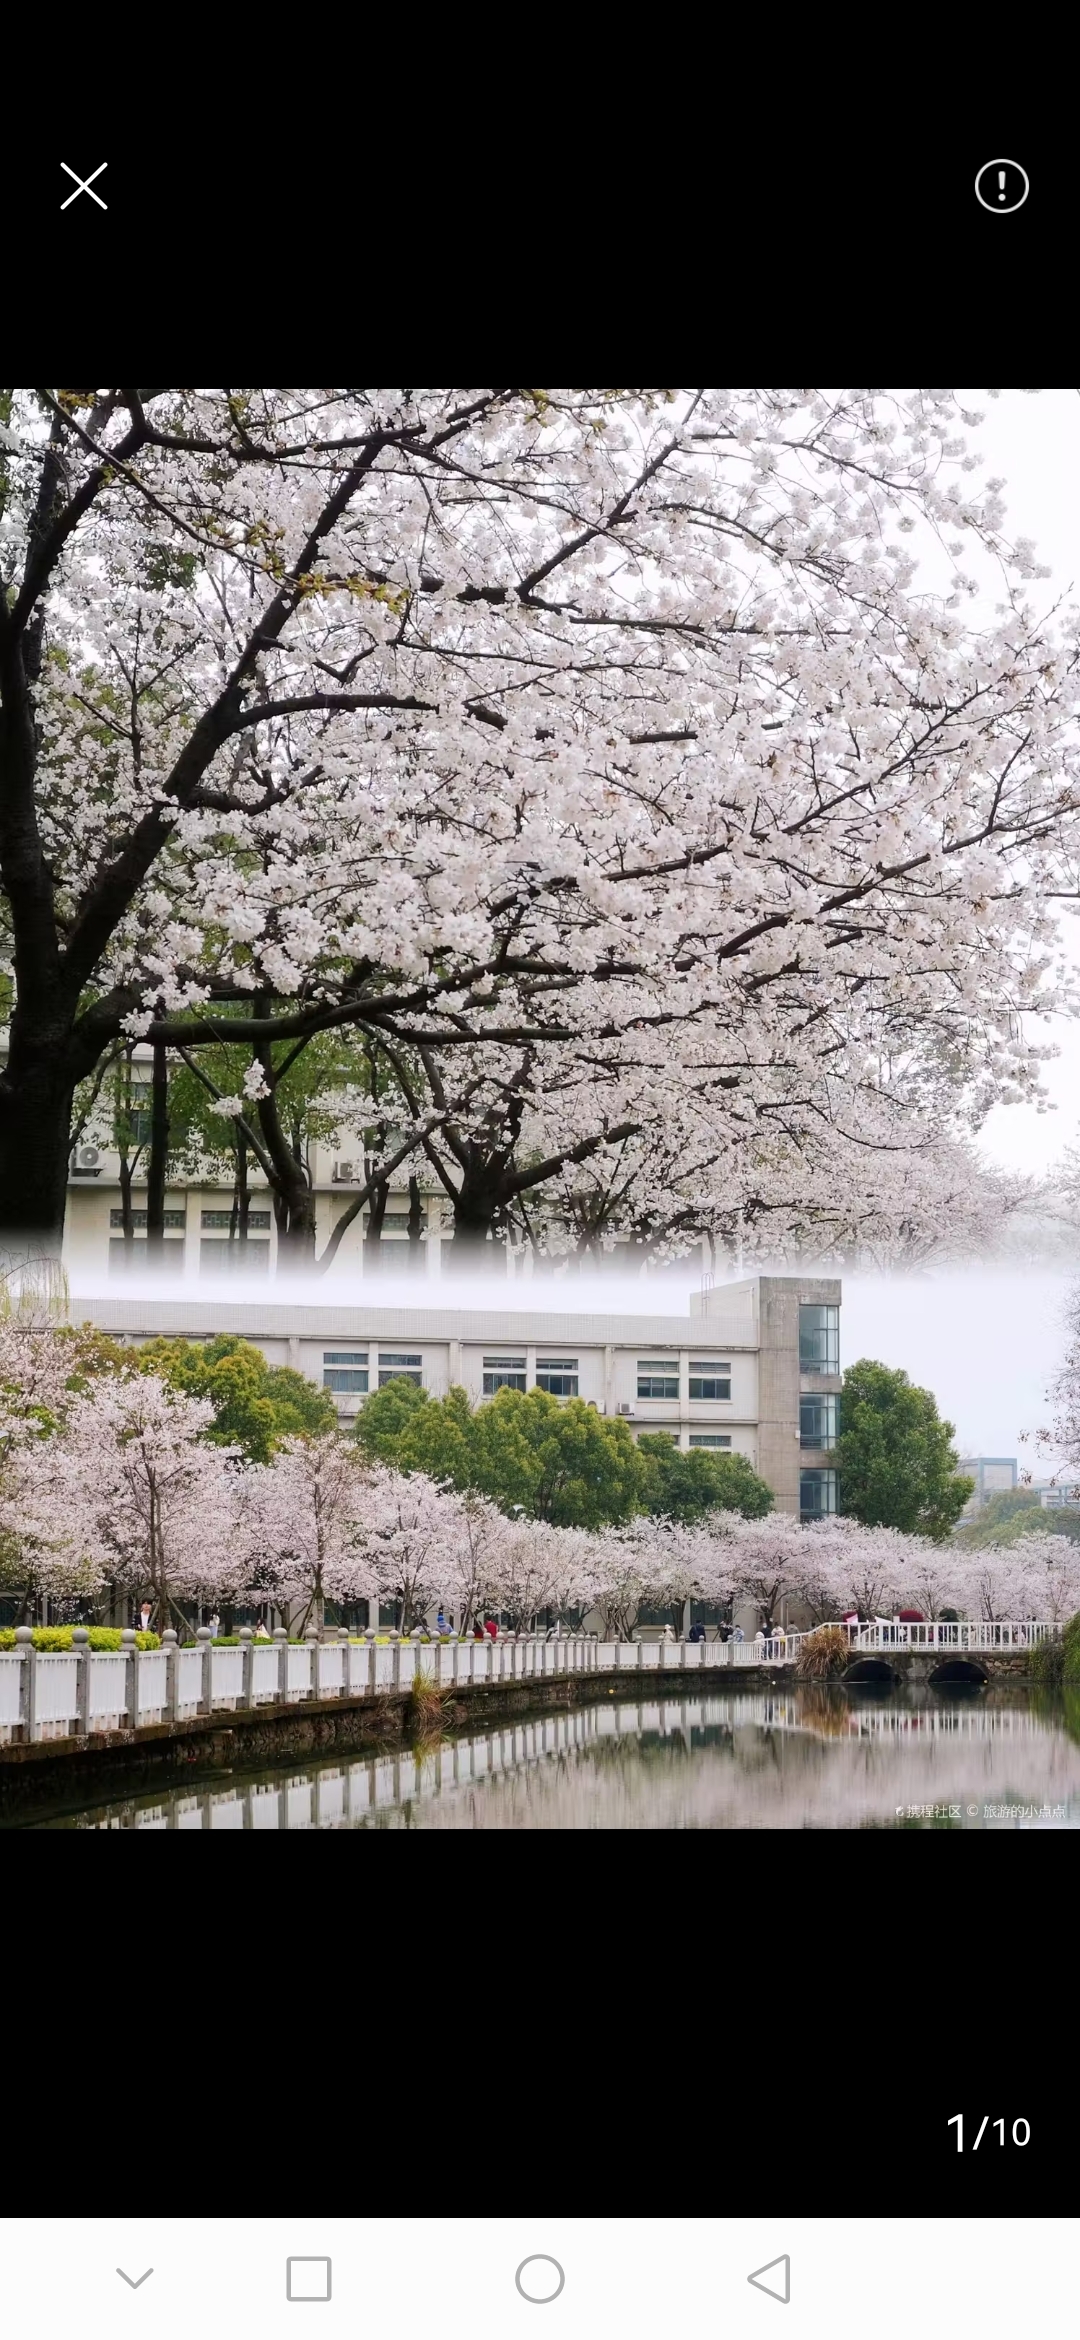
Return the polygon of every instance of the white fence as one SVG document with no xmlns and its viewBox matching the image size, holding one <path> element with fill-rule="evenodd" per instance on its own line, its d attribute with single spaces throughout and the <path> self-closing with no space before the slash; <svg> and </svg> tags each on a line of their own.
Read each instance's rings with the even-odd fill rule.
<svg viewBox="0 0 1080 2340">
<path fill-rule="evenodd" d="M 408 1689 L 420 1673 L 444 1688 L 573 1674 L 630 1673 L 794 1665 L 805 1633 L 738 1641 L 599 1641 L 586 1636 L 545 1639 L 513 1635 L 481 1641 L 433 1641 L 340 1637 L 291 1644 L 280 1629 L 270 1644 L 257 1644 L 245 1628 L 236 1647 L 214 1647 L 208 1629 L 202 1628 L 195 1646 L 181 1648 L 168 1632 L 159 1651 L 139 1651 L 132 1633 L 117 1653 L 90 1651 L 84 1631 L 75 1628 L 71 1653 L 35 1651 L 29 1628 L 22 1628 L 13 1651 L 0 1653 L 0 1743 L 38 1741 L 134 1728 L 266 1705 L 366 1697 Z M 1061 1627 L 1043 1622 L 982 1621 L 924 1624 L 882 1621 L 846 1629 L 853 1655 L 913 1649 L 957 1653 L 1025 1649 L 1060 1632 Z"/>
</svg>

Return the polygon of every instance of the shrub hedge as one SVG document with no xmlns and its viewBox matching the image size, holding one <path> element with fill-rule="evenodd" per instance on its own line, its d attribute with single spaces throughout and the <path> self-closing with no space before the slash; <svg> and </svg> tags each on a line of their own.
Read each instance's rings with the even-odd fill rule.
<svg viewBox="0 0 1080 2340">
<path fill-rule="evenodd" d="M 73 1626 L 32 1627 L 32 1642 L 35 1649 L 50 1652 L 67 1652 L 73 1648 Z M 87 1629 L 90 1649 L 101 1652 L 118 1652 L 124 1646 L 120 1629 L 92 1626 Z M 144 1650 L 157 1650 L 161 1645 L 157 1633 L 138 1631 L 135 1636 L 137 1646 Z M 15 1627 L 0 1628 L 0 1650 L 13 1650 L 16 1646 Z"/>
</svg>

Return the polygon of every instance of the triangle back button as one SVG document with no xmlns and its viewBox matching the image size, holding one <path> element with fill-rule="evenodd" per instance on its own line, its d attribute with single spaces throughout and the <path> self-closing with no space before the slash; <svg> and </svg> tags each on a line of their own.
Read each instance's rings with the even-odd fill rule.
<svg viewBox="0 0 1080 2340">
<path fill-rule="evenodd" d="M 750 2284 L 785 2304 L 790 2303 L 790 2255 L 784 2254 L 754 2271 L 747 2279 Z"/>
</svg>

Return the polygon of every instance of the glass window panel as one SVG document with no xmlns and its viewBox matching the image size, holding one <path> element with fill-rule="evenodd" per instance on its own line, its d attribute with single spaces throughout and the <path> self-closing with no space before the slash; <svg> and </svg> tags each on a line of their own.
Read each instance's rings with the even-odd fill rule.
<svg viewBox="0 0 1080 2340">
<path fill-rule="evenodd" d="M 263 1238 L 242 1246 L 238 1243 L 212 1237 L 200 1239 L 200 1269 L 204 1272 L 218 1273 L 267 1271 L 271 1244 Z"/>
<path fill-rule="evenodd" d="M 673 1359 L 661 1360 L 639 1360 L 637 1367 L 637 1394 L 639 1398 L 677 1400 L 679 1395 L 679 1380 L 678 1361 Z"/>
<path fill-rule="evenodd" d="M 800 1365 L 802 1370 L 833 1374 L 839 1374 L 839 1309 L 838 1305 L 802 1304 L 799 1313 Z"/>
<path fill-rule="evenodd" d="M 731 1436 L 727 1434 L 699 1433 L 690 1432 L 689 1442 L 690 1448 L 731 1449 Z"/>
<path fill-rule="evenodd" d="M 166 1230 L 183 1232 L 186 1227 L 186 1214 L 184 1210 L 166 1209 L 164 1213 L 164 1226 Z M 146 1230 L 148 1216 L 147 1209 L 134 1209 L 131 1214 L 132 1225 L 136 1229 Z M 123 1212 L 121 1208 L 111 1208 L 110 1213 L 110 1228 L 123 1229 Z"/>
<path fill-rule="evenodd" d="M 323 1351 L 323 1365 L 359 1367 L 368 1365 L 368 1351 L 330 1352 Z"/>
<path fill-rule="evenodd" d="M 231 1209 L 202 1209 L 201 1214 L 201 1227 L 205 1230 L 213 1230 L 230 1231 L 233 1221 Z M 249 1231 L 255 1230 L 269 1232 L 270 1226 L 270 1211 L 249 1211 L 247 1224 Z"/>
<path fill-rule="evenodd" d="M 136 1236 L 129 1248 L 122 1237 L 112 1236 L 109 1242 L 109 1274 L 121 1274 L 129 1269 L 133 1272 L 148 1272 L 148 1251 L 147 1238 Z M 184 1241 L 173 1238 L 167 1238 L 157 1261 L 149 1263 L 155 1271 L 160 1266 L 167 1274 L 182 1271 L 185 1249 Z"/>
<path fill-rule="evenodd" d="M 800 1441 L 803 1446 L 829 1450 L 835 1445 L 839 1427 L 839 1398 L 837 1394 L 808 1395 L 804 1393 L 800 1398 Z"/>
<path fill-rule="evenodd" d="M 729 1362 L 702 1360 L 691 1360 L 689 1368 L 689 1395 L 692 1400 L 730 1401 L 731 1391 L 731 1368 Z"/>
<path fill-rule="evenodd" d="M 343 1368 L 323 1366 L 323 1387 L 336 1392 L 367 1394 L 369 1385 L 369 1376 L 366 1368 L 352 1370 Z"/>
<path fill-rule="evenodd" d="M 837 1511 L 838 1475 L 834 1469 L 804 1469 L 800 1474 L 800 1516 L 804 1519 L 812 1519 L 833 1514 Z"/>
</svg>

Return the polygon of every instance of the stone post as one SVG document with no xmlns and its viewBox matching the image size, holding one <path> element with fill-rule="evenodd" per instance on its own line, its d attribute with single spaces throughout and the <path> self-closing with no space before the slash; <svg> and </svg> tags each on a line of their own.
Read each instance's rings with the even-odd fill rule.
<svg viewBox="0 0 1080 2340">
<path fill-rule="evenodd" d="M 339 1695 L 345 1697 L 350 1691 L 351 1653 L 349 1628 L 343 1624 L 338 1631 L 338 1639 L 343 1651 L 342 1676 Z"/>
<path fill-rule="evenodd" d="M 15 1630 L 15 1644 L 22 1657 L 20 1676 L 20 1718 L 26 1741 L 32 1741 L 36 1731 L 37 1682 L 36 1677 L 36 1658 L 31 1627 L 22 1626 Z"/>
<path fill-rule="evenodd" d="M 287 1629 L 280 1626 L 274 1630 L 273 1638 L 276 1646 L 278 1659 L 277 1680 L 277 1700 L 282 1705 L 286 1705 L 288 1697 L 288 1667 L 289 1661 Z"/>
<path fill-rule="evenodd" d="M 166 1685 L 165 1712 L 168 1719 L 174 1723 L 178 1720 L 180 1700 L 180 1663 L 178 1639 L 174 1628 L 168 1627 L 163 1632 L 161 1638 L 166 1657 Z"/>
<path fill-rule="evenodd" d="M 242 1667 L 241 1702 L 242 1708 L 249 1709 L 254 1705 L 254 1685 L 253 1670 L 254 1644 L 252 1627 L 241 1626 L 238 1635 L 241 1647 Z"/>
<path fill-rule="evenodd" d="M 72 1635 L 72 1648 L 77 1661 L 76 1680 L 76 1735 L 88 1736 L 90 1728 L 90 1651 L 88 1630 L 84 1627 L 74 1627 Z"/>
<path fill-rule="evenodd" d="M 212 1712 L 212 1633 L 208 1625 L 197 1628 L 196 1639 L 202 1655 L 200 1688 L 199 1711 L 209 1716 Z"/>
<path fill-rule="evenodd" d="M 125 1696 L 128 1725 L 133 1730 L 138 1727 L 139 1697 L 139 1662 L 141 1654 L 138 1648 L 134 1629 L 127 1628 L 122 1631 L 121 1640 L 122 1653 L 128 1661 L 125 1668 Z"/>
<path fill-rule="evenodd" d="M 305 1645 L 309 1654 L 309 1694 L 313 1700 L 319 1697 L 319 1681 L 318 1677 L 319 1659 L 319 1639 L 318 1630 L 314 1622 L 310 1621 L 305 1631 Z"/>
</svg>

